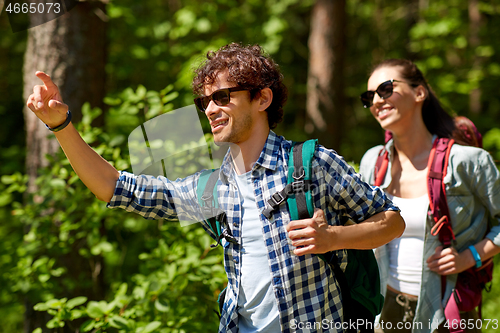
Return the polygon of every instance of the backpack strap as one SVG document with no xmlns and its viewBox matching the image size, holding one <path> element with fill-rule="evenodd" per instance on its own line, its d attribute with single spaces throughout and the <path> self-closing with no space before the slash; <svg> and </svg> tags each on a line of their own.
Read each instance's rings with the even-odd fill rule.
<svg viewBox="0 0 500 333">
<path fill-rule="evenodd" d="M 435 223 L 431 230 L 431 234 L 435 236 L 439 234 L 439 238 L 444 247 L 448 247 L 452 246 L 455 240 L 455 236 L 451 226 L 450 215 L 446 197 L 445 187 L 443 180 L 446 174 L 450 151 L 454 141 L 453 139 L 443 138 L 437 138 L 434 142 L 429 158 L 428 167 L 427 183 L 430 209 L 429 213 L 433 219 Z"/>
<path fill-rule="evenodd" d="M 367 272 L 363 270 L 363 264 L 370 260 L 376 266 L 372 267 L 377 273 L 378 278 L 378 269 L 374 255 L 372 250 L 362 251 L 348 250 L 348 256 L 350 263 L 347 265 L 345 273 L 341 268 L 338 262 L 337 251 L 332 251 L 321 254 L 315 254 L 320 258 L 332 269 L 335 277 L 339 285 L 344 311 L 344 322 L 358 322 L 357 329 L 349 328 L 345 330 L 348 333 L 357 333 L 359 329 L 362 333 L 374 332 L 373 327 L 370 327 L 370 323 L 374 323 L 375 313 L 379 314 L 382 307 L 384 298 L 382 296 L 379 289 L 368 287 L 367 289 L 373 291 L 371 300 L 378 299 L 378 308 L 374 308 L 369 305 L 366 298 L 362 299 L 354 299 L 360 295 L 355 293 L 360 289 L 353 290 L 357 287 L 361 289 L 367 287 L 358 283 L 366 280 L 368 276 Z M 312 161 L 316 147 L 316 140 L 310 140 L 303 143 L 294 143 L 292 150 L 289 156 L 288 167 L 288 183 L 303 181 L 311 181 L 311 169 Z M 308 190 L 304 191 L 299 191 L 288 197 L 287 202 L 291 218 L 293 220 L 310 218 L 314 213 L 313 201 L 311 191 Z M 349 275 L 349 279 L 361 277 L 355 281 L 359 284 L 349 284 L 347 270 L 353 269 L 353 262 L 356 267 L 356 271 Z M 375 286 L 379 288 L 380 282 L 377 280 Z M 363 324 L 359 325 L 358 319 L 362 319 Z M 362 272 L 366 274 L 358 274 Z"/>
<path fill-rule="evenodd" d="M 388 151 L 385 147 L 381 149 L 377 158 L 375 167 L 374 172 L 374 186 L 380 186 L 383 184 L 388 167 L 389 161 L 388 155 Z"/>
<path fill-rule="evenodd" d="M 267 219 L 270 219 L 272 214 L 283 202 L 287 201 L 292 220 L 297 220 L 299 217 L 297 202 L 300 206 L 302 219 L 307 218 L 313 215 L 314 209 L 311 198 L 310 188 L 312 187 L 311 174 L 311 163 L 316 148 L 317 140 L 314 139 L 301 143 L 292 142 L 292 150 L 289 155 L 288 164 L 288 169 L 287 184 L 284 189 L 273 194 L 267 202 L 266 208 L 262 212 Z"/>
<path fill-rule="evenodd" d="M 217 183 L 219 179 L 219 169 L 214 169 L 210 170 L 205 170 L 200 176 L 198 181 L 197 192 L 198 203 L 199 203 L 202 213 L 209 227 L 215 236 L 216 244 L 210 245 L 213 248 L 221 244 L 220 241 L 223 237 L 229 242 L 237 244 L 238 243 L 232 234 L 227 222 L 227 217 L 224 211 L 219 208 L 218 199 Z"/>
<path fill-rule="evenodd" d="M 316 147 L 317 140 L 309 140 L 302 143 L 293 143 L 292 150 L 289 156 L 288 165 L 288 179 L 287 183 L 292 185 L 294 195 L 289 195 L 287 201 L 292 220 L 303 219 L 311 217 L 314 213 L 314 209 L 311 194 L 309 190 L 310 185 L 306 187 L 305 184 L 311 185 L 312 161 Z"/>
</svg>

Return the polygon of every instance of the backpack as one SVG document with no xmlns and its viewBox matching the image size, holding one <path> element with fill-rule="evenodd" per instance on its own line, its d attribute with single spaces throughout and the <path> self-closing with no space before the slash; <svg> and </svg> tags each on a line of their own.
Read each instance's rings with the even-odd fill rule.
<svg viewBox="0 0 500 333">
<path fill-rule="evenodd" d="M 431 235 L 439 235 L 440 241 L 445 248 L 454 245 L 455 237 L 451 224 L 450 217 L 443 180 L 446 175 L 450 151 L 455 140 L 446 138 L 437 138 L 433 144 L 428 163 L 427 187 L 429 199 L 430 215 L 434 221 L 434 225 L 431 229 Z M 450 332 L 464 332 L 464 327 L 461 323 L 460 311 L 471 311 L 479 306 L 479 315 L 481 319 L 482 289 L 490 291 L 490 287 L 486 284 L 492 281 L 493 261 L 491 257 L 478 268 L 472 267 L 458 274 L 456 285 L 444 310 L 446 319 L 445 327 L 449 328 Z M 383 183 L 388 165 L 388 153 L 384 146 L 376 161 L 374 186 L 379 186 Z M 441 276 L 441 288 L 443 298 L 446 284 L 446 276 Z M 477 143 L 481 142 L 479 132 Z M 386 142 L 391 138 L 386 134 Z"/>
<path fill-rule="evenodd" d="M 339 283 L 344 310 L 344 322 L 351 323 L 356 323 L 355 327 L 362 332 L 373 332 L 373 323 L 375 316 L 380 313 L 384 302 L 384 297 L 380 292 L 380 278 L 377 263 L 372 250 L 354 250 L 348 249 L 347 254 L 348 261 L 345 272 L 339 267 L 336 251 L 317 255 L 329 264 Z M 287 184 L 283 190 L 272 195 L 268 202 L 268 206 L 262 213 L 269 219 L 274 210 L 286 201 L 292 220 L 303 219 L 313 217 L 314 207 L 311 191 L 312 185 L 311 176 L 313 155 L 316 149 L 317 140 L 309 140 L 301 143 L 293 142 L 291 154 L 289 154 Z M 216 183 L 218 179 L 218 169 L 204 171 L 200 177 L 197 190 L 198 198 L 204 217 L 214 216 L 205 220 L 212 232 L 216 235 L 215 239 L 217 243 L 213 247 L 218 246 L 222 237 L 231 242 L 232 235 L 227 225 L 227 219 L 224 213 L 219 209 L 217 201 L 217 190 Z M 220 313 L 221 313 L 225 295 L 224 289 L 218 299 Z M 356 331 L 349 324 L 349 329 L 345 332 Z M 365 327 L 359 326 L 362 318 Z M 225 230 L 220 228 L 225 226 Z"/>
</svg>

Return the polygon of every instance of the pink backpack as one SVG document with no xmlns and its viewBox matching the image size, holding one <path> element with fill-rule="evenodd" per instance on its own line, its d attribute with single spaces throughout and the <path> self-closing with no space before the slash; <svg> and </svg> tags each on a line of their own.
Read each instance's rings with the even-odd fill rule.
<svg viewBox="0 0 500 333">
<path fill-rule="evenodd" d="M 446 173 L 451 147 L 454 143 L 454 139 L 442 138 L 438 138 L 434 143 L 430 155 L 428 167 L 428 174 L 427 178 L 430 207 L 430 214 L 434 221 L 434 225 L 431 230 L 431 235 L 438 235 L 444 247 L 448 247 L 452 246 L 455 238 L 451 225 L 444 184 L 442 181 Z M 486 289 L 489 293 L 491 285 L 486 285 L 492 280 L 493 266 L 492 258 L 482 264 L 479 268 L 473 267 L 458 274 L 457 283 L 445 308 L 445 316 L 450 332 L 464 332 L 465 326 L 461 322 L 460 311 L 471 311 L 479 306 L 479 315 L 481 318 L 482 289 Z M 388 166 L 388 153 L 383 147 L 376 162 L 375 171 L 375 178 L 374 185 L 379 186 L 383 183 Z M 444 297 L 444 293 L 446 282 L 446 277 L 442 275 L 442 292 Z M 390 134 L 386 133 L 386 142 L 391 138 Z M 479 136 L 478 142 L 480 142 L 480 134 L 476 131 Z"/>
</svg>

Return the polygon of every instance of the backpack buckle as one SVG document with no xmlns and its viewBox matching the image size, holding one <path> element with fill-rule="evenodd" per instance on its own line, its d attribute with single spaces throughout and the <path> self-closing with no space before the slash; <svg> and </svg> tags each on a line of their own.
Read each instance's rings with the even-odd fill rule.
<svg viewBox="0 0 500 333">
<path fill-rule="evenodd" d="M 278 206 L 285 201 L 286 198 L 279 192 L 275 192 L 271 197 L 269 201 L 273 201 L 272 207 Z"/>
<path fill-rule="evenodd" d="M 294 178 L 297 182 L 305 177 L 305 171 L 303 167 L 301 165 L 299 168 L 295 169 L 293 173 L 292 174 L 292 178 Z"/>
<path fill-rule="evenodd" d="M 238 244 L 238 242 L 234 236 L 227 230 L 229 229 L 223 229 L 222 231 L 222 235 L 225 239 L 227 241 L 234 244 Z"/>
<path fill-rule="evenodd" d="M 305 182 L 302 180 L 298 181 L 296 181 L 291 183 L 293 193 L 304 192 L 305 188 Z"/>
<path fill-rule="evenodd" d="M 204 206 L 202 208 L 201 206 L 203 216 L 207 217 L 208 216 L 212 217 L 213 216 L 214 216 L 212 207 Z"/>
</svg>

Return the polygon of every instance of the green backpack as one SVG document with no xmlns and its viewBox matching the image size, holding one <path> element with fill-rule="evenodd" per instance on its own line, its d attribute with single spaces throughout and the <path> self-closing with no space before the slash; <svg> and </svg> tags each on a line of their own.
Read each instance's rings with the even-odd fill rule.
<svg viewBox="0 0 500 333">
<path fill-rule="evenodd" d="M 385 297 L 380 292 L 380 280 L 377 262 L 372 250 L 354 250 L 347 250 L 348 261 L 345 272 L 339 267 L 336 251 L 317 255 L 331 266 L 339 283 L 343 299 L 344 315 L 344 321 L 348 323 L 356 323 L 355 327 L 363 332 L 373 331 L 373 323 L 375 316 L 381 312 Z M 267 207 L 262 213 L 269 219 L 273 211 L 286 201 L 292 220 L 304 219 L 312 217 L 314 212 L 313 199 L 311 193 L 311 183 L 312 160 L 316 148 L 317 140 L 309 140 L 302 143 L 293 142 L 292 151 L 289 155 L 287 185 L 283 190 L 272 195 Z M 197 189 L 198 201 L 210 229 L 216 236 L 216 244 L 211 247 L 215 247 L 220 243 L 221 237 L 230 242 L 237 243 L 228 228 L 226 215 L 219 207 L 217 197 L 217 189 L 216 184 L 219 176 L 218 169 L 204 171 L 199 179 Z M 219 309 L 221 313 L 224 297 L 224 290 L 219 297 Z M 366 327 L 361 327 L 360 322 L 366 323 Z"/>
</svg>

